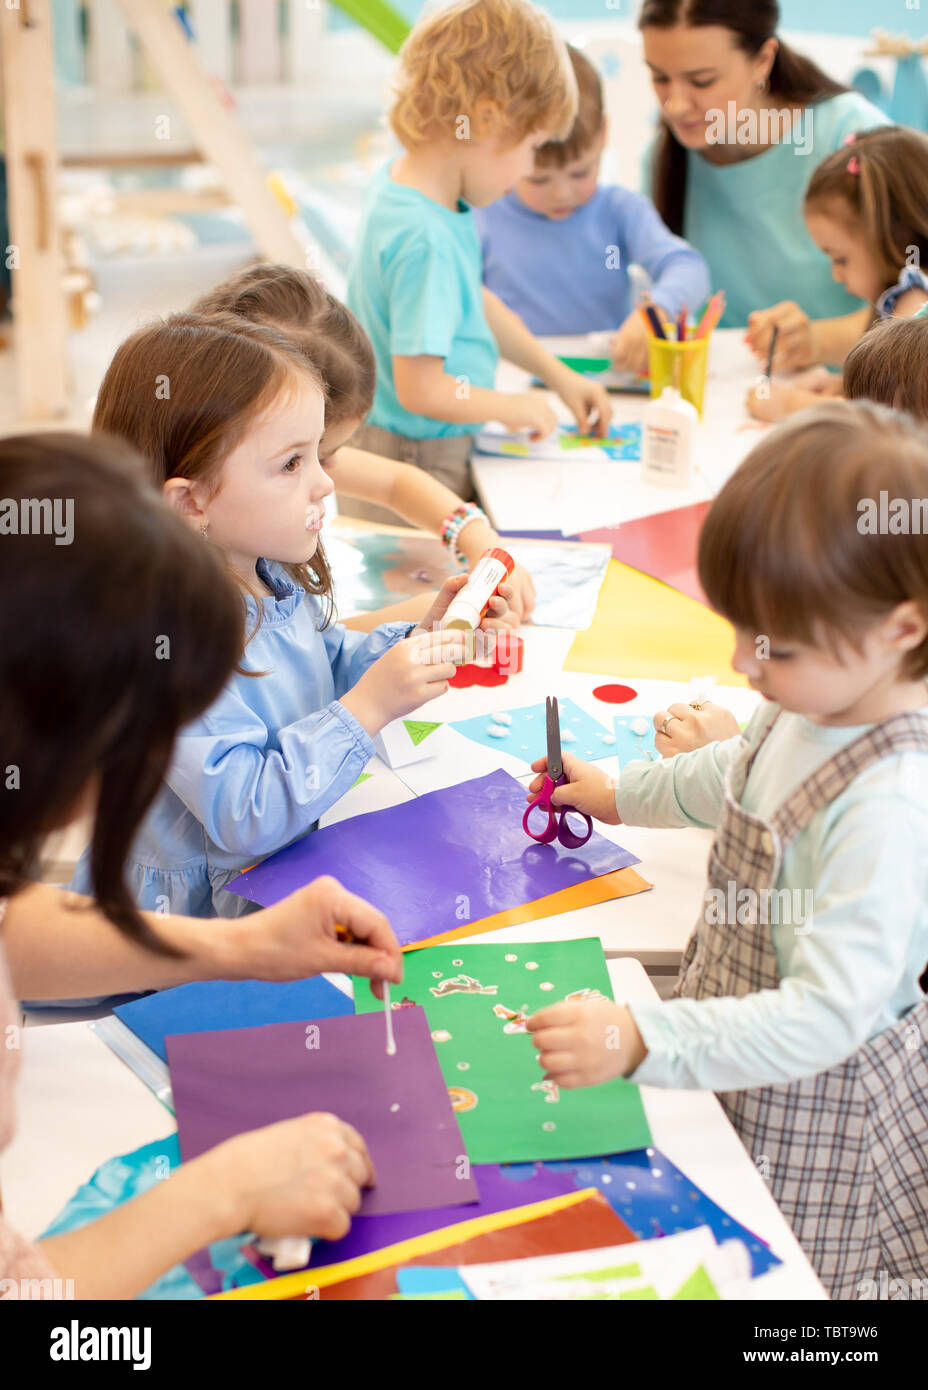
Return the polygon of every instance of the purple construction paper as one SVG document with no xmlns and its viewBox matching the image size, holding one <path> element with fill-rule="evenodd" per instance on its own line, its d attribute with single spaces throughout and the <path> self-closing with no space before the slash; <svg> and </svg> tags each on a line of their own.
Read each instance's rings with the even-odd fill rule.
<svg viewBox="0 0 928 1390">
<path fill-rule="evenodd" d="M 578 537 L 566 535 L 558 530 L 522 530 L 516 531 L 508 530 L 497 533 L 504 539 L 529 539 L 559 541 L 579 539 Z"/>
<path fill-rule="evenodd" d="M 544 846 L 528 838 L 521 824 L 527 804 L 525 787 L 503 770 L 432 792 L 395 806 L 339 822 L 307 836 L 232 881 L 229 890 L 268 907 L 321 874 L 329 874 L 387 914 L 401 944 L 408 945 L 639 862 L 638 858 L 595 832 L 581 849 L 567 850 L 557 842 Z"/>
<path fill-rule="evenodd" d="M 393 1013 L 396 1055 L 387 1056 L 383 1014 L 375 1013 L 196 1034 L 171 1035 L 166 1041 L 182 1160 L 187 1161 L 229 1137 L 278 1121 L 317 1111 L 334 1113 L 362 1133 L 377 1172 L 377 1186 L 364 1192 L 360 1213 L 370 1215 L 458 1205 L 478 1199 L 475 1179 L 460 1176 L 465 1149 L 423 1012 L 418 1006 Z"/>
<path fill-rule="evenodd" d="M 523 1166 L 510 1169 L 496 1165 L 475 1165 L 472 1170 L 479 1190 L 479 1200 L 464 1207 L 458 1206 L 380 1216 L 358 1217 L 353 1220 L 349 1233 L 337 1242 L 320 1241 L 313 1244 L 311 1267 L 316 1268 L 354 1258 L 388 1246 L 447 1226 L 567 1194 L 578 1190 L 573 1174 L 553 1172 L 539 1163 L 527 1177 Z M 261 1257 L 252 1245 L 244 1251 L 260 1271 L 271 1278 L 276 1274 L 271 1262 Z"/>
</svg>

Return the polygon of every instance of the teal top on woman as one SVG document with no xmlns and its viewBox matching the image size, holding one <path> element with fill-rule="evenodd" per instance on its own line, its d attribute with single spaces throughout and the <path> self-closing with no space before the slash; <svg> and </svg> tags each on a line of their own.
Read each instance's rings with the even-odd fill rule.
<svg viewBox="0 0 928 1390">
<path fill-rule="evenodd" d="M 750 313 L 788 299 L 797 303 L 811 319 L 840 317 L 861 307 L 862 303 L 832 279 L 830 263 L 808 234 L 803 215 L 804 192 L 814 168 L 844 143 L 848 135 L 891 123 L 878 108 L 854 91 L 821 100 L 805 109 L 796 134 L 745 160 L 717 166 L 693 151 L 687 153 L 687 181 L 683 236 L 708 262 L 713 290 L 726 290 L 726 308 L 721 327 L 744 327 Z"/>
</svg>

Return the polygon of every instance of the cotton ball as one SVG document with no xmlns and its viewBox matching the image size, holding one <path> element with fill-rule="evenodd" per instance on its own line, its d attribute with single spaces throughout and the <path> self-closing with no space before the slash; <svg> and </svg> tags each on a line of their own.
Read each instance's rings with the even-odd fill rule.
<svg viewBox="0 0 928 1390">
<path fill-rule="evenodd" d="M 631 727 L 632 732 L 637 736 L 644 736 L 649 730 L 649 725 L 647 720 L 643 718 L 638 718 L 632 722 Z"/>
<path fill-rule="evenodd" d="M 487 726 L 487 734 L 495 738 L 506 738 L 509 734 L 509 729 L 504 725 L 492 723 Z"/>
<path fill-rule="evenodd" d="M 561 730 L 561 741 L 569 743 L 576 741 L 576 736 L 574 732 L 566 728 Z"/>
</svg>

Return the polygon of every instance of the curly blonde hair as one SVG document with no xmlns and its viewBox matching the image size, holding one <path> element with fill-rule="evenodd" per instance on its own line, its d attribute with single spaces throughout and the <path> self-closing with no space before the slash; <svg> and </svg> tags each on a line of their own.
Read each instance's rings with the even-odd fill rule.
<svg viewBox="0 0 928 1390">
<path fill-rule="evenodd" d="M 406 149 L 427 142 L 444 133 L 454 134 L 459 117 L 471 115 L 479 99 L 492 99 L 505 113 L 511 144 L 519 144 L 534 130 L 548 130 L 555 139 L 568 137 L 578 109 L 577 84 L 566 47 L 547 14 L 526 0 L 460 0 L 417 22 L 400 51 L 399 67 L 389 119 L 392 129 Z"/>
</svg>

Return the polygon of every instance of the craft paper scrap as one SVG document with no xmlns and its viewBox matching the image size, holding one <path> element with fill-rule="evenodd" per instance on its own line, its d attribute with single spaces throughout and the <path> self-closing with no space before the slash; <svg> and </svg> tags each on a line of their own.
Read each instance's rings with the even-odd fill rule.
<svg viewBox="0 0 928 1390">
<path fill-rule="evenodd" d="M 268 907 L 321 874 L 329 874 L 387 914 L 402 945 L 408 945 L 638 862 L 637 858 L 596 832 L 583 848 L 567 851 L 558 843 L 541 846 L 526 836 L 521 824 L 526 804 L 524 787 L 506 773 L 500 771 L 439 790 L 386 809 L 342 821 L 312 833 L 236 879 L 229 885 L 230 890 Z"/>
<path fill-rule="evenodd" d="M 517 1208 L 575 1191 L 576 1183 L 572 1174 L 555 1172 L 541 1165 L 526 1169 L 511 1169 L 497 1165 L 474 1165 L 471 1170 L 478 1189 L 478 1199 L 468 1204 L 376 1216 L 356 1216 L 347 1235 L 339 1241 L 318 1241 L 313 1244 L 311 1267 L 317 1268 L 356 1257 L 459 1222 Z M 273 1264 L 248 1247 L 256 1266 L 266 1277 L 274 1277 Z"/>
<path fill-rule="evenodd" d="M 372 1014 L 169 1037 L 167 1047 L 182 1156 L 185 1162 L 235 1134 L 315 1111 L 335 1113 L 358 1130 L 368 1145 L 377 1173 L 377 1185 L 364 1193 L 360 1212 L 367 1215 L 457 1205 L 478 1200 L 477 1182 L 462 1173 L 460 1160 L 465 1151 L 422 1010 L 409 1009 L 394 1015 L 396 1055 L 386 1054 L 382 1019 Z"/>
<path fill-rule="evenodd" d="M 534 459 L 581 459 L 593 461 L 607 458 L 613 461 L 639 460 L 641 456 L 641 426 L 639 422 L 611 424 L 606 438 L 593 435 L 581 436 L 576 425 L 560 424 L 545 438 L 531 441 L 527 432 L 510 432 L 501 427 L 491 425 L 477 433 L 475 440 L 475 451 L 483 454 Z"/>
<path fill-rule="evenodd" d="M 718 1299 L 738 1296 L 746 1280 L 747 1258 L 742 1245 L 735 1240 L 719 1248 L 707 1228 L 700 1227 L 679 1235 L 597 1250 L 459 1267 L 457 1272 L 475 1298 L 488 1301 L 600 1299 Z"/>
<path fill-rule="evenodd" d="M 566 541 L 559 544 L 526 544 L 510 543 L 507 547 L 517 563 L 525 567 L 531 575 L 536 588 L 536 601 L 530 618 L 533 625 L 585 630 L 592 623 L 611 554 L 606 545 L 584 545 L 576 542 Z"/>
<path fill-rule="evenodd" d="M 393 990 L 392 1004 L 395 1018 L 414 1005 L 424 1007 L 433 1042 L 471 1160 L 478 1164 L 579 1157 L 647 1146 L 651 1138 L 638 1087 L 620 1079 L 593 1087 L 564 1090 L 543 1079 L 525 1019 L 544 1007 L 564 999 L 590 1003 L 613 998 L 599 938 L 523 944 L 456 944 L 428 948 L 406 956 L 402 989 Z M 366 980 L 354 979 L 356 1010 L 383 1010 Z"/>
<path fill-rule="evenodd" d="M 546 754 L 545 706 L 543 702 L 452 722 L 451 727 L 469 739 L 521 761 L 524 771 L 529 770 L 531 763 Z M 587 761 L 610 757 L 614 750 L 614 736 L 610 730 L 579 706 L 572 698 L 558 698 L 562 750 Z"/>
<path fill-rule="evenodd" d="M 580 533 L 580 540 L 604 543 L 610 546 L 615 559 L 661 581 L 698 602 L 706 604 L 706 598 L 698 578 L 697 557 L 699 535 L 711 505 L 711 501 L 703 501 L 688 506 L 637 518 L 614 526 L 589 530 Z"/>
<path fill-rule="evenodd" d="M 735 1238 L 744 1244 L 750 1257 L 752 1276 L 756 1277 L 781 1263 L 765 1241 L 745 1227 L 710 1198 L 658 1149 L 649 1148 L 574 1162 L 557 1162 L 550 1165 L 555 1172 L 572 1174 L 578 1188 L 596 1187 L 639 1239 L 646 1239 L 674 1234 L 700 1226 L 709 1227 L 719 1244 Z"/>
<path fill-rule="evenodd" d="M 615 749 L 621 771 L 632 761 L 661 761 L 655 742 L 655 730 L 652 719 L 643 715 L 637 716 L 616 716 L 613 722 L 616 744 Z"/>
<path fill-rule="evenodd" d="M 347 1015 L 353 1012 L 351 1001 L 344 992 L 321 976 L 291 982 L 275 983 L 253 980 L 196 982 L 157 992 L 115 1007 L 114 1013 L 163 1060 L 167 1060 L 165 1040 L 167 1034 L 187 1034 Z"/>
<path fill-rule="evenodd" d="M 653 579 L 613 560 L 609 565 L 592 627 L 576 636 L 563 668 L 626 678 L 645 677 L 687 681 L 694 675 L 712 675 L 723 685 L 746 686 L 746 679 L 732 669 L 733 636 L 730 625 L 706 607 Z"/>
</svg>

